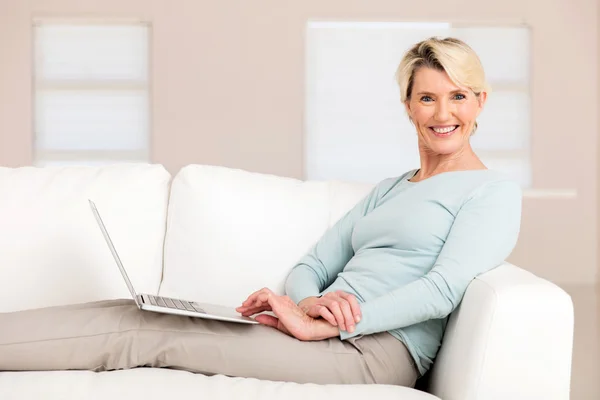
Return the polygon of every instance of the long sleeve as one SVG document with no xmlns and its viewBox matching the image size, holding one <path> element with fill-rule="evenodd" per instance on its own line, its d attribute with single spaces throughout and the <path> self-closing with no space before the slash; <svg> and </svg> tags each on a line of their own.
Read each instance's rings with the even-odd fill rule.
<svg viewBox="0 0 600 400">
<path fill-rule="evenodd" d="M 286 280 L 285 287 L 286 294 L 296 303 L 308 297 L 318 295 L 322 290 L 331 285 L 338 275 L 355 253 L 352 244 L 352 234 L 357 221 L 375 208 L 379 197 L 388 190 L 395 180 L 388 179 L 379 184 L 330 228 L 325 232 L 315 245 L 299 261 L 293 268 Z"/>
<path fill-rule="evenodd" d="M 362 334 L 368 334 L 401 328 L 432 319 L 440 319 L 449 315 L 459 304 L 470 282 L 479 275 L 499 265 L 509 256 L 517 242 L 520 228 L 522 197 L 520 186 L 507 180 L 487 184 L 481 188 L 463 204 L 456 216 L 453 224 L 432 269 L 422 277 L 394 290 L 361 304 L 362 319 L 352 334 L 341 331 L 341 338 L 344 339 Z"/>
</svg>

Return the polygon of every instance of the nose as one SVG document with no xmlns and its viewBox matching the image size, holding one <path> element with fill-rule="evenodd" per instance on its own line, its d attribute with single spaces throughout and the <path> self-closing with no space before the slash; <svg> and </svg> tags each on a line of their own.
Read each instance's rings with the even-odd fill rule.
<svg viewBox="0 0 600 400">
<path fill-rule="evenodd" d="M 440 100 L 436 102 L 435 117 L 436 121 L 441 122 L 447 121 L 450 118 L 452 110 L 451 109 L 451 105 L 445 100 Z"/>
</svg>

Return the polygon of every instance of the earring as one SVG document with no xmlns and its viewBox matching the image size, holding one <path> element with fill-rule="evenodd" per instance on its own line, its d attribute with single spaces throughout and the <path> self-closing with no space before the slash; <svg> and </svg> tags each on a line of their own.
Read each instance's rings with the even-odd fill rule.
<svg viewBox="0 0 600 400">
<path fill-rule="evenodd" d="M 478 127 L 478 125 L 477 121 L 475 121 L 473 130 L 472 131 L 470 135 L 470 136 L 474 135 Z"/>
</svg>

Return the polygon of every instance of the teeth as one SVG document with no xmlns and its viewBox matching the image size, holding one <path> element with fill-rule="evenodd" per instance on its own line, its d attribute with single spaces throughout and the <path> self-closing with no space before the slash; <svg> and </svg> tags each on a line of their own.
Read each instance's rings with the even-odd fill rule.
<svg viewBox="0 0 600 400">
<path fill-rule="evenodd" d="M 448 133 L 456 129 L 457 126 L 450 126 L 452 127 L 440 128 L 432 128 L 435 132 L 443 134 L 446 133 Z"/>
</svg>

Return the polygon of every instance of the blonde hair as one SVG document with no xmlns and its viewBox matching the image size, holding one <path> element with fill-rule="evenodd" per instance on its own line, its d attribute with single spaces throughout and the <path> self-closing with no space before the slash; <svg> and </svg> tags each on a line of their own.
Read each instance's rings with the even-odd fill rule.
<svg viewBox="0 0 600 400">
<path fill-rule="evenodd" d="M 443 38 L 432 37 L 416 44 L 406 52 L 396 71 L 396 79 L 401 91 L 401 99 L 403 103 L 410 100 L 416 71 L 422 67 L 426 67 L 446 72 L 451 80 L 458 86 L 469 88 L 478 97 L 482 91 L 489 92 L 490 88 L 486 81 L 484 70 L 479 58 L 472 48 L 462 41 L 453 37 Z M 472 135 L 478 127 L 476 121 Z"/>
</svg>

